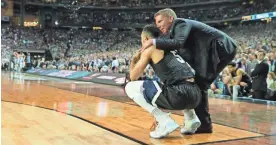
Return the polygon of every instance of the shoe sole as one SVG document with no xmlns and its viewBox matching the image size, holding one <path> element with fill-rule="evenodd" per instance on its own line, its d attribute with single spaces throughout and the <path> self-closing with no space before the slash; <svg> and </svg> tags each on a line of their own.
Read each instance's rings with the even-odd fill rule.
<svg viewBox="0 0 276 145">
<path fill-rule="evenodd" d="M 150 136 L 151 138 L 158 139 L 165 137 L 180 127 L 179 126 L 178 124 L 174 124 L 174 126 L 170 127 L 168 131 L 163 135 L 159 137 L 156 137 Z"/>
<path fill-rule="evenodd" d="M 193 131 L 181 132 L 181 134 L 190 135 L 195 133 L 200 126 L 202 124 L 199 122 L 194 122 L 191 126 L 191 127 Z"/>
</svg>

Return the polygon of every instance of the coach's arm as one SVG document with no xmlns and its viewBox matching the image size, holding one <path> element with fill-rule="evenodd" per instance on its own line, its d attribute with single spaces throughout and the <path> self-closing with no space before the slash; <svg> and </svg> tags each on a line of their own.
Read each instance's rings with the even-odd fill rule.
<svg viewBox="0 0 276 145">
<path fill-rule="evenodd" d="M 148 48 L 150 49 L 147 49 L 141 53 L 142 52 L 139 52 L 135 55 L 134 56 L 132 59 L 130 66 L 130 72 L 129 70 L 130 75 L 130 79 L 131 81 L 135 81 L 143 74 L 144 70 L 149 63 L 151 57 L 151 53 L 152 49 Z"/>
<path fill-rule="evenodd" d="M 153 40 L 153 42 L 156 47 L 156 48 L 164 50 L 173 50 L 183 48 L 187 38 L 191 30 L 191 27 L 183 20 L 176 19 L 174 23 L 172 25 L 173 28 L 172 28 L 171 32 L 170 32 L 173 38 L 173 39 L 160 38 Z"/>
</svg>

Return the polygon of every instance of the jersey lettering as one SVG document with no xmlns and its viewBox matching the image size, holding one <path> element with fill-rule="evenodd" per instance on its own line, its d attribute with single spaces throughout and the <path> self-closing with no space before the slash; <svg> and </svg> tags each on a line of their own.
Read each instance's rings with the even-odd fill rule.
<svg viewBox="0 0 276 145">
<path fill-rule="evenodd" d="M 176 50 L 174 51 L 169 51 L 176 57 L 177 61 L 181 62 L 179 63 L 184 63 L 182 64 L 186 63 L 193 73 L 194 74 L 195 74 L 195 70 L 186 62 L 185 61 L 180 55 L 178 55 Z"/>
<path fill-rule="evenodd" d="M 180 63 L 185 63 L 185 62 L 182 57 L 177 54 L 177 51 L 170 51 L 176 58 Z"/>
</svg>

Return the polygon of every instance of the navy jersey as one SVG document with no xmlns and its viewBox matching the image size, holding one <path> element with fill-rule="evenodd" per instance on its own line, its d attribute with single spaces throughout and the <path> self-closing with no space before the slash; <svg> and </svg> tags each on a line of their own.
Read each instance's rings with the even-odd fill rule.
<svg viewBox="0 0 276 145">
<path fill-rule="evenodd" d="M 251 86 L 252 82 L 252 81 L 249 75 L 247 74 L 243 71 L 242 76 L 241 82 L 244 82 Z M 237 76 L 237 72 L 238 68 L 237 70 L 232 73 L 231 72 L 232 77 L 236 77 Z"/>
<path fill-rule="evenodd" d="M 182 56 L 177 55 L 177 51 L 165 51 L 164 53 L 164 57 L 156 64 L 154 64 L 151 60 L 150 64 L 157 75 L 163 83 L 167 85 L 171 85 L 176 83 L 185 79 L 192 78 L 195 76 L 195 71 L 191 68 L 189 64 L 180 57 Z"/>
</svg>

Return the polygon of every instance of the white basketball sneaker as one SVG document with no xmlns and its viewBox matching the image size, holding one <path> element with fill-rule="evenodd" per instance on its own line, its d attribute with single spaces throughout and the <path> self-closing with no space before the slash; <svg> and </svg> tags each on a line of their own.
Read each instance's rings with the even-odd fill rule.
<svg viewBox="0 0 276 145">
<path fill-rule="evenodd" d="M 153 138 L 157 139 L 165 137 L 172 132 L 176 130 L 179 126 L 169 115 L 165 120 L 158 122 L 158 124 L 154 131 L 150 132 L 150 137 Z"/>
<path fill-rule="evenodd" d="M 190 120 L 185 120 L 184 124 L 184 128 L 183 126 L 180 131 L 182 135 L 183 134 L 194 134 L 198 128 L 199 126 L 200 128 L 201 123 L 198 117 L 197 116 L 192 119 Z"/>
</svg>

